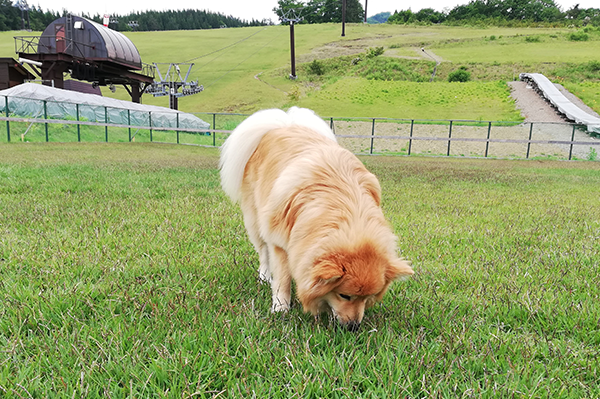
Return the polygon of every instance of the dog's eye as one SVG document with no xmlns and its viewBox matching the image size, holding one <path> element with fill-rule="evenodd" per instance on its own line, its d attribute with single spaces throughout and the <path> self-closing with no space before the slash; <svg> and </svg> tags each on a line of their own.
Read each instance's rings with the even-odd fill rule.
<svg viewBox="0 0 600 399">
<path fill-rule="evenodd" d="M 351 298 L 349 295 L 342 294 L 339 294 L 339 296 L 343 299 L 348 301 L 352 299 Z"/>
</svg>

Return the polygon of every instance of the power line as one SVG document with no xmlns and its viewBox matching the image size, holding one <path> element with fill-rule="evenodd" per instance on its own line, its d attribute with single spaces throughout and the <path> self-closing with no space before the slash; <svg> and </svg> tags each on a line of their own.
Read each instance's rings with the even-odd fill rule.
<svg viewBox="0 0 600 399">
<path fill-rule="evenodd" d="M 269 41 L 256 51 L 246 58 L 229 70 L 219 77 L 204 87 L 207 88 L 211 86 L 221 79 L 234 70 L 246 61 L 255 55 L 263 49 L 268 45 L 270 44 L 282 34 L 280 32 L 279 34 Z"/>
<path fill-rule="evenodd" d="M 268 28 L 266 27 L 254 33 L 245 38 L 238 41 L 222 48 L 216 50 L 208 53 L 188 60 L 181 63 L 188 63 L 195 60 L 208 56 L 215 53 L 219 52 L 236 45 L 252 37 L 266 29 Z"/>
</svg>

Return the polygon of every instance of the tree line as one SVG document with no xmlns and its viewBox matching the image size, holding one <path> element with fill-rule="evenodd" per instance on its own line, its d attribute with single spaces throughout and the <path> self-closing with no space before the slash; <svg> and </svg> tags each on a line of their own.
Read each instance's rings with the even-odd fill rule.
<svg viewBox="0 0 600 399">
<path fill-rule="evenodd" d="M 204 10 L 196 10 L 191 9 L 187 10 L 148 11 L 132 13 L 125 15 L 111 15 L 111 19 L 117 20 L 109 25 L 113 29 L 120 31 L 128 31 L 132 30 L 139 31 L 189 30 L 208 29 L 231 27 L 237 27 L 260 26 L 273 24 L 270 20 L 254 20 L 248 21 L 225 15 Z M 99 14 L 89 18 L 95 21 L 101 23 L 102 18 Z"/>
<path fill-rule="evenodd" d="M 588 24 L 600 26 L 600 8 L 579 8 L 579 3 L 563 12 L 553 0 L 471 0 L 469 3 L 457 6 L 449 10 L 439 11 L 429 8 L 422 9 L 415 13 L 409 9 L 396 11 L 388 18 L 387 22 L 397 24 L 412 24 L 416 23 L 435 24 L 443 23 L 451 25 L 486 23 L 490 25 L 510 25 L 515 23 L 528 24 L 545 23 L 557 25 L 584 25 Z"/>
<path fill-rule="evenodd" d="M 268 19 L 259 21 L 253 19 L 249 21 L 204 10 L 168 10 L 166 11 L 147 11 L 122 15 L 111 15 L 110 28 L 120 31 L 150 31 L 210 29 L 226 27 L 240 27 L 269 25 L 274 23 Z M 68 10 L 64 10 L 60 13 L 53 11 L 44 11 L 38 6 L 33 6 L 28 10 L 22 10 L 15 6 L 11 0 L 0 0 L 0 31 L 27 29 L 42 31 L 53 21 L 67 14 Z M 103 16 L 99 14 L 91 15 L 83 14 L 81 16 L 99 23 L 103 23 Z"/>
<path fill-rule="evenodd" d="M 546 23 L 558 25 L 583 25 L 588 24 L 600 26 L 600 8 L 579 8 L 578 4 L 563 12 L 553 0 L 472 0 L 465 4 L 441 11 L 427 8 L 414 12 L 410 9 L 396 11 L 387 19 L 387 23 L 400 24 L 446 24 L 450 25 L 471 24 L 505 25 Z M 269 25 L 274 23 L 269 19 L 249 21 L 204 10 L 170 10 L 166 11 L 147 11 L 122 15 L 112 15 L 113 22 L 109 26 L 117 31 L 128 31 L 132 30 L 145 31 L 212 29 L 223 27 L 240 27 Z M 338 23 L 342 21 L 342 0 L 278 0 L 277 5 L 273 10 L 281 21 L 298 17 L 301 23 Z M 53 21 L 68 13 L 66 9 L 60 13 L 52 11 L 43 11 L 39 5 L 31 7 L 28 11 L 23 11 L 16 7 L 11 0 L 0 0 L 0 31 L 27 29 L 41 31 Z M 346 0 L 346 22 L 362 22 L 364 18 L 364 11 L 361 0 Z M 83 15 L 81 15 L 102 24 L 102 15 Z"/>
<path fill-rule="evenodd" d="M 310 0 L 306 1 L 298 0 L 278 0 L 278 6 L 273 8 L 273 12 L 277 15 L 282 23 L 286 23 L 284 19 L 296 16 L 302 19 L 299 23 L 317 24 L 315 23 L 338 23 L 342 22 L 342 0 Z M 364 10 L 359 0 L 346 0 L 346 22 L 364 22 Z"/>
<path fill-rule="evenodd" d="M 42 30 L 53 21 L 59 17 L 57 13 L 50 11 L 43 11 L 40 7 L 33 6 L 29 11 L 21 10 L 14 5 L 11 0 L 0 0 L 0 31 L 27 29 L 29 27 L 33 30 Z"/>
</svg>

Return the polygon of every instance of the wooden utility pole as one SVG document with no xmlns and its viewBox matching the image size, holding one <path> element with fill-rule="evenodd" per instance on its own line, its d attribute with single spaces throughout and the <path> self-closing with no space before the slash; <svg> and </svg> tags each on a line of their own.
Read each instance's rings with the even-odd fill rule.
<svg viewBox="0 0 600 399">
<path fill-rule="evenodd" d="M 294 24 L 301 21 L 303 18 L 297 15 L 296 10 L 290 9 L 284 15 L 281 19 L 282 22 L 290 22 L 290 42 L 291 64 L 291 72 L 289 77 L 294 80 L 298 77 L 296 76 L 295 59 L 295 45 Z"/>
<path fill-rule="evenodd" d="M 341 36 L 344 37 L 345 35 L 345 30 L 346 12 L 346 0 L 342 0 L 342 32 Z"/>
<path fill-rule="evenodd" d="M 367 4 L 368 0 L 365 0 L 364 18 L 364 23 L 367 23 Z"/>
</svg>

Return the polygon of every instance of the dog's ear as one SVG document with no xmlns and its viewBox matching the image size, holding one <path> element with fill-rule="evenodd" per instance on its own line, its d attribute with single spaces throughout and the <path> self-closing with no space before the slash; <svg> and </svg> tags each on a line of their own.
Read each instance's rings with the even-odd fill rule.
<svg viewBox="0 0 600 399">
<path fill-rule="evenodd" d="M 394 259 L 396 260 L 391 261 L 385 273 L 385 277 L 387 281 L 391 281 L 404 278 L 410 276 L 414 274 L 414 272 L 410 265 L 410 263 L 404 260 L 398 259 Z"/>
<path fill-rule="evenodd" d="M 337 260 L 335 255 L 330 255 L 324 257 L 318 258 L 313 264 L 311 279 L 309 283 L 305 285 L 301 284 L 297 285 L 297 290 L 298 297 L 305 311 L 313 313 L 315 315 L 319 313 L 319 305 L 320 301 L 318 299 L 330 292 L 335 284 L 340 281 L 345 272 Z"/>
<path fill-rule="evenodd" d="M 322 284 L 328 284 L 334 282 L 339 279 L 343 277 L 344 271 L 342 267 L 337 263 L 335 259 L 331 258 L 324 258 L 316 262 L 313 270 L 313 274 L 315 283 Z"/>
</svg>

